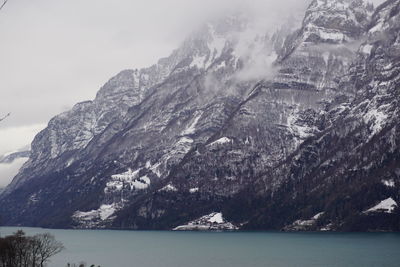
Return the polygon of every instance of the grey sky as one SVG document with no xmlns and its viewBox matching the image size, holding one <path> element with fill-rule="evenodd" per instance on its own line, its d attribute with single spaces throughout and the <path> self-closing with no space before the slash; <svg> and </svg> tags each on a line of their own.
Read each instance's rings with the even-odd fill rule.
<svg viewBox="0 0 400 267">
<path fill-rule="evenodd" d="M 114 75 L 123 69 L 144 67 L 155 63 L 160 57 L 167 56 L 184 38 L 188 33 L 209 16 L 228 13 L 237 9 L 247 9 L 257 16 L 264 17 L 270 24 L 293 11 L 304 9 L 312 0 L 145 0 L 67 0 L 10 0 L 0 13 L 0 116 L 11 111 L 12 116 L 0 124 L 0 137 L 4 136 L 4 132 L 19 132 L 18 136 L 27 136 L 27 140 L 53 116 L 71 107 L 75 103 L 93 98 L 101 85 Z M 16 136 L 13 140 L 0 139 L 0 154 L 26 141 L 18 141 Z"/>
</svg>

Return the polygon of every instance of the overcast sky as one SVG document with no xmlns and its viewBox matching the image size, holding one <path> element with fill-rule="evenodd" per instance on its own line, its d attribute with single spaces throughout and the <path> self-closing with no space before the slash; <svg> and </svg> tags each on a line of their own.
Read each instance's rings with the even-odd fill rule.
<svg viewBox="0 0 400 267">
<path fill-rule="evenodd" d="M 145 67 L 154 63 L 161 57 L 166 56 L 181 43 L 187 34 L 210 16 L 225 14 L 237 9 L 248 9 L 256 16 L 267 18 L 272 23 L 290 13 L 305 8 L 311 0 L 139 0 L 10 0 L 0 13 L 0 116 L 11 111 L 12 115 L 0 124 L 0 154 L 20 147 L 28 143 L 39 129 L 44 127 L 51 117 L 72 107 L 75 103 L 93 98 L 98 89 L 110 78 L 123 69 Z"/>
</svg>

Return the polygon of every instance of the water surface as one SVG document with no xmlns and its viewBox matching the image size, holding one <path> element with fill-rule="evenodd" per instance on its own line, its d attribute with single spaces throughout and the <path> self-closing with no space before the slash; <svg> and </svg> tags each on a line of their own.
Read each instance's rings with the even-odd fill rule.
<svg viewBox="0 0 400 267">
<path fill-rule="evenodd" d="M 50 232 L 65 245 L 66 250 L 54 257 L 49 266 L 64 267 L 67 262 L 83 262 L 109 267 L 235 267 L 257 267 L 276 266 L 280 267 L 293 266 L 299 267 L 324 266 L 340 267 L 345 266 L 400 266 L 400 234 L 392 233 L 280 233 L 258 232 L 211 233 L 203 232 L 120 231 L 100 230 L 54 230 L 31 228 L 0 227 L 0 232 L 2 236 L 12 233 L 19 229 L 23 229 L 29 235 L 45 232 Z"/>
</svg>

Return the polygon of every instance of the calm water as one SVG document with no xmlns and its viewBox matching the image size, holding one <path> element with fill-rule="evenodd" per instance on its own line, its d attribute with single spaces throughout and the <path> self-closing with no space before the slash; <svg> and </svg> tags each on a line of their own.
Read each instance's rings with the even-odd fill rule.
<svg viewBox="0 0 400 267">
<path fill-rule="evenodd" d="M 77 263 L 83 261 L 105 267 L 208 267 L 241 267 L 292 266 L 306 267 L 315 266 L 380 266 L 400 266 L 400 234 L 380 233 L 271 233 L 259 232 L 249 233 L 245 232 L 233 233 L 170 232 L 161 232 L 153 231 L 147 232 L 127 231 L 89 230 L 52 230 L 33 228 L 21 228 L 28 234 L 51 232 L 56 238 L 64 243 L 66 250 L 53 258 L 50 266 L 64 267 L 68 261 Z M 15 232 L 18 228 L 0 227 L 0 232 L 2 236 Z"/>
</svg>

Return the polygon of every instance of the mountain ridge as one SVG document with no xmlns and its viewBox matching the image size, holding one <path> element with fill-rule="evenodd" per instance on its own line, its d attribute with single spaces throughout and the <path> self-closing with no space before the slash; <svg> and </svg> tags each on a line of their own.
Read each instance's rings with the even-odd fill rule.
<svg viewBox="0 0 400 267">
<path fill-rule="evenodd" d="M 30 160 L 0 198 L 0 212 L 6 224 L 54 227 L 145 229 L 173 229 L 207 215 L 221 213 L 228 224 L 243 229 L 327 230 L 398 230 L 398 177 L 394 166 L 398 155 L 397 144 L 388 150 L 379 149 L 367 156 L 369 143 L 375 142 L 387 148 L 387 140 L 397 140 L 396 127 L 390 138 L 377 138 L 380 134 L 387 137 L 388 119 L 398 120 L 396 105 L 398 99 L 396 41 L 399 1 L 388 1 L 376 9 L 375 13 L 361 1 L 328 1 L 314 0 L 307 11 L 301 29 L 284 37 L 262 33 L 250 38 L 251 47 L 243 53 L 232 38 L 246 31 L 248 24 L 241 19 L 223 20 L 220 24 L 208 25 L 191 37 L 163 63 L 164 69 L 155 71 L 153 86 L 140 88 L 135 70 L 122 71 L 99 91 L 94 102 L 86 102 L 74 107 L 77 117 L 69 123 L 93 121 L 86 129 L 73 129 L 72 140 L 61 136 L 49 152 L 46 142 L 54 140 L 54 134 L 42 132 L 35 139 Z M 368 178 L 363 182 L 347 164 L 351 162 L 363 162 L 366 156 L 365 163 L 379 165 L 388 172 L 378 182 L 373 171 L 364 173 Z M 360 213 L 360 209 L 370 210 L 377 199 L 393 205 L 383 213 L 379 211 Z M 65 130 L 55 118 L 50 124 L 56 136 Z M 87 108 L 91 109 L 99 101 L 98 114 L 88 118 Z M 244 72 L 254 66 L 260 66 L 261 72 L 250 76 Z M 346 195 L 355 200 L 355 205 L 342 201 Z M 378 163 L 377 159 L 383 156 L 393 163 Z M 370 199 L 362 197 L 360 188 L 364 189 Z M 103 116 L 109 116 L 102 125 L 98 122 Z M 386 70 L 385 60 L 393 65 Z M 378 32 L 384 32 L 388 39 L 384 39 Z M 70 118 L 70 112 L 60 116 Z M 359 152 L 356 143 L 365 150 Z M 370 96 L 374 100 L 364 104 Z M 362 45 L 354 50 L 358 42 Z"/>
</svg>

